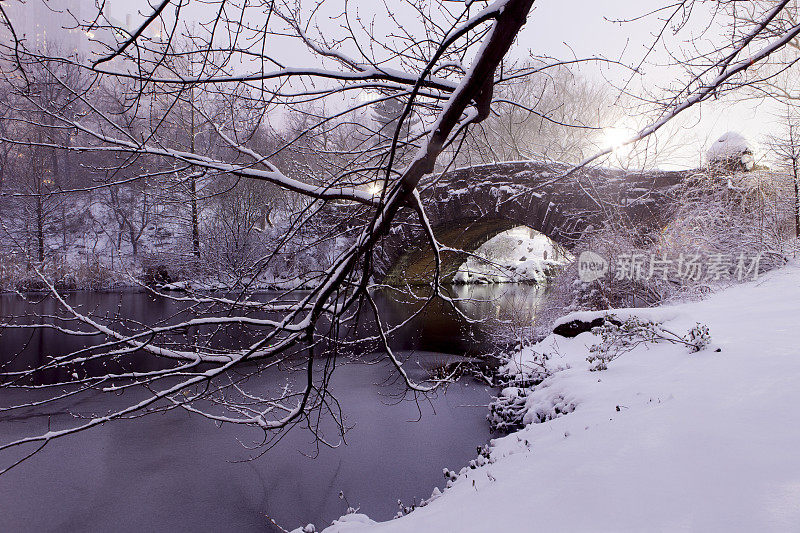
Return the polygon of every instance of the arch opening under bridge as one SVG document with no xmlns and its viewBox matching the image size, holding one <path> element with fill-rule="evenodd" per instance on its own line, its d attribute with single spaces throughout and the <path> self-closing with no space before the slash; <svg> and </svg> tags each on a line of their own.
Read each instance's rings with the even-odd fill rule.
<svg viewBox="0 0 800 533">
<path fill-rule="evenodd" d="M 463 252 L 445 251 L 442 257 L 442 274 L 445 282 L 450 281 L 466 258 L 492 237 L 517 226 L 526 226 L 547 236 L 564 249 L 571 250 L 587 229 L 602 226 L 608 219 L 622 217 L 644 232 L 665 225 L 672 215 L 671 191 L 680 184 L 690 171 L 632 171 L 598 168 L 583 169 L 567 178 L 561 178 L 571 167 L 556 163 L 517 162 L 485 165 L 456 170 L 422 183 L 420 195 L 436 236 L 443 245 Z M 407 223 L 400 225 L 384 239 L 376 261 L 376 275 L 387 284 L 427 283 L 433 271 L 434 255 L 420 224 Z"/>
</svg>

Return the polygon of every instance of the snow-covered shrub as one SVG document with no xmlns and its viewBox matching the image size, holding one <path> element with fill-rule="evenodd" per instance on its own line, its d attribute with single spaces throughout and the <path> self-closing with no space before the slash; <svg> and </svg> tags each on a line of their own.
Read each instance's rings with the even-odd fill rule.
<svg viewBox="0 0 800 533">
<path fill-rule="evenodd" d="M 0 270 L 0 290 L 25 292 L 32 291 L 46 291 L 50 290 L 49 284 L 60 291 L 69 291 L 78 289 L 103 290 L 111 288 L 123 281 L 124 273 L 116 272 L 97 257 L 88 258 L 76 263 L 70 263 L 57 256 L 48 258 L 41 264 L 21 254 L 8 254 L 0 258 L 1 265 Z"/>
<path fill-rule="evenodd" d="M 17 281 L 22 278 L 25 268 L 25 261 L 19 254 L 9 253 L 3 253 L 0 257 L 0 290 L 4 291 L 15 290 Z"/>
<path fill-rule="evenodd" d="M 612 274 L 591 282 L 580 280 L 577 261 L 573 261 L 562 270 L 550 283 L 540 312 L 537 316 L 536 335 L 542 337 L 549 333 L 552 322 L 562 316 L 575 311 L 644 306 L 655 305 L 664 299 L 667 288 L 661 280 L 625 279 L 618 279 Z M 593 252 L 605 258 L 610 265 L 614 265 L 622 255 L 648 254 L 649 244 L 644 242 L 640 233 L 610 220 L 605 226 L 587 232 L 572 252 L 576 258 L 583 252 Z"/>
<path fill-rule="evenodd" d="M 717 254 L 755 256 L 762 253 L 759 269 L 763 272 L 783 263 L 792 224 L 791 206 L 782 200 L 789 196 L 789 185 L 781 175 L 767 171 L 758 170 L 753 172 L 719 173 L 699 173 L 692 176 L 675 192 L 675 214 L 654 243 L 654 252 L 659 253 L 700 253 L 706 256 Z"/>
<path fill-rule="evenodd" d="M 530 389 L 510 387 L 503 390 L 500 395 L 490 404 L 490 411 L 488 418 L 492 431 L 509 433 L 522 428 L 530 422 L 541 423 L 571 412 L 575 409 L 575 405 L 565 400 L 563 396 L 557 396 L 551 404 L 543 404 L 529 405 L 528 397 Z"/>
<path fill-rule="evenodd" d="M 459 474 L 454 471 L 452 471 L 445 467 L 443 470 L 443 474 L 446 480 L 446 488 L 450 488 L 454 482 L 458 479 Z"/>
<path fill-rule="evenodd" d="M 633 316 L 623 320 L 607 320 L 602 325 L 592 329 L 592 333 L 600 337 L 600 342 L 589 347 L 590 354 L 586 358 L 590 365 L 590 371 L 604 370 L 608 368 L 608 363 L 613 360 L 643 344 L 663 342 L 686 345 L 692 353 L 700 351 L 710 344 L 711 340 L 708 326 L 697 323 L 686 335 L 682 336 L 663 327 L 662 323 Z"/>
<path fill-rule="evenodd" d="M 548 354 L 539 352 L 533 349 L 528 341 L 523 342 L 515 346 L 508 352 L 503 352 L 499 357 L 502 363 L 495 374 L 495 383 L 501 386 L 508 387 L 529 388 L 543 381 L 550 373 L 546 365 L 550 357 Z"/>
<path fill-rule="evenodd" d="M 616 267 L 622 257 L 663 258 L 697 257 L 709 264 L 714 258 L 734 260 L 724 264 L 720 276 L 710 276 L 707 270 L 700 275 L 678 275 L 674 267 L 665 275 L 661 272 L 620 279 L 613 271 L 598 280 L 587 283 L 580 279 L 576 262 L 570 265 L 551 282 L 546 299 L 538 316 L 537 334 L 541 336 L 549 332 L 552 321 L 570 312 L 584 310 L 599 310 L 630 307 L 650 307 L 674 300 L 704 296 L 717 286 L 750 280 L 754 277 L 784 263 L 791 250 L 791 235 L 794 230 L 791 205 L 786 199 L 794 197 L 786 180 L 769 171 L 757 170 L 752 172 L 716 173 L 702 172 L 692 175 L 672 191 L 668 199 L 674 206 L 670 222 L 664 226 L 647 232 L 612 219 L 603 227 L 588 231 L 573 250 L 575 258 L 585 251 L 595 252 L 606 259 L 611 267 Z M 745 261 L 743 272 L 754 266 L 759 270 L 738 275 L 738 257 Z"/>
<path fill-rule="evenodd" d="M 492 430 L 505 433 L 509 433 L 522 428 L 531 423 L 542 423 L 575 411 L 576 403 L 561 393 L 547 389 L 537 390 L 536 385 L 529 388 L 517 387 L 506 387 L 490 404 L 490 411 L 487 416 Z"/>
<path fill-rule="evenodd" d="M 97 290 L 109 289 L 118 284 L 123 283 L 128 283 L 128 280 L 124 278 L 124 269 L 115 270 L 109 265 L 95 256 L 79 263 L 73 271 L 77 281 L 77 285 L 82 289 Z"/>
<path fill-rule="evenodd" d="M 176 281 L 191 280 L 205 277 L 213 268 L 211 264 L 194 256 L 190 249 L 179 249 L 150 253 L 143 255 L 140 261 L 143 282 L 148 285 L 158 286 Z"/>
<path fill-rule="evenodd" d="M 399 498 L 397 501 L 398 510 L 394 517 L 396 519 L 411 513 L 419 506 L 416 502 L 416 498 L 411 505 L 405 505 Z M 421 507 L 425 505 L 419 505 Z"/>
<path fill-rule="evenodd" d="M 574 411 L 576 407 L 575 403 L 569 400 L 563 394 L 555 394 L 550 397 L 548 403 L 538 402 L 531 406 L 529 405 L 526 415 L 523 419 L 523 423 L 543 423 Z"/>
<path fill-rule="evenodd" d="M 494 462 L 491 456 L 491 448 L 487 445 L 477 446 L 477 451 L 478 455 L 476 459 L 471 460 L 468 464 L 468 467 L 473 470 Z"/>
<path fill-rule="evenodd" d="M 492 431 L 507 432 L 511 432 L 524 427 L 523 419 L 527 411 L 527 388 L 519 387 L 505 387 L 490 403 L 487 417 Z"/>
<path fill-rule="evenodd" d="M 493 398 L 489 406 L 489 412 L 487 416 L 492 431 L 509 432 L 524 427 L 524 418 L 528 410 L 527 399 L 529 391 L 549 376 L 550 372 L 546 365 L 549 355 L 534 351 L 530 346 L 522 345 L 517 347 L 513 355 L 505 355 L 505 363 L 498 370 L 495 378 L 496 382 L 504 387 L 498 396 Z M 521 352 L 525 352 L 524 356 L 520 356 Z"/>
<path fill-rule="evenodd" d="M 700 323 L 698 323 L 686 334 L 685 339 L 689 342 L 689 346 L 692 352 L 698 352 L 706 348 L 711 342 L 710 332 L 708 326 Z"/>
</svg>

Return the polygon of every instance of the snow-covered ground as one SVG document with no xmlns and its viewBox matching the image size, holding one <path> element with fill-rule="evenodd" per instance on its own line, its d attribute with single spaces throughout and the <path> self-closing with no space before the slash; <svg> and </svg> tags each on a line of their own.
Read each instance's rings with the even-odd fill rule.
<svg viewBox="0 0 800 533">
<path fill-rule="evenodd" d="M 529 281 L 538 282 L 545 281 L 547 271 L 561 264 L 567 259 L 563 252 L 559 251 L 548 237 L 527 227 L 520 226 L 501 233 L 486 242 L 477 249 L 474 256 L 470 256 L 460 267 L 454 278 L 454 283 L 499 283 Z"/>
<path fill-rule="evenodd" d="M 589 347 L 599 340 L 590 331 L 570 339 L 553 335 L 520 353 L 509 369 L 513 372 L 539 359 L 535 352 L 550 354 L 546 364 L 551 375 L 526 396 L 529 419 L 553 418 L 492 441 L 491 460 L 474 469 L 465 468 L 440 496 L 402 518 L 378 524 L 359 514 L 350 514 L 323 531 L 330 533 L 358 531 L 397 532 L 660 531 L 800 531 L 800 263 L 770 273 L 755 282 L 726 289 L 702 301 L 653 310 L 626 311 L 623 315 L 664 322 L 663 327 L 682 335 L 699 323 L 709 326 L 712 344 L 695 354 L 684 345 L 662 343 L 641 345 L 611 361 L 607 370 L 589 372 Z M 554 405 L 569 413 L 557 415 Z"/>
</svg>

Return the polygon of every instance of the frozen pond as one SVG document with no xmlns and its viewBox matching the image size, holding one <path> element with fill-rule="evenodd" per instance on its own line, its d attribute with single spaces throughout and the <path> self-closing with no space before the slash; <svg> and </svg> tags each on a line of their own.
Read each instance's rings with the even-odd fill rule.
<svg viewBox="0 0 800 533">
<path fill-rule="evenodd" d="M 476 456 L 476 449 L 491 438 L 485 417 L 491 389 L 467 377 L 432 398 L 417 402 L 401 399 L 403 388 L 390 380 L 386 363 L 370 364 L 354 361 L 338 366 L 330 386 L 343 407 L 350 430 L 339 448 L 316 447 L 310 433 L 299 427 L 289 432 L 274 448 L 258 458 L 244 446 L 259 436 L 250 429 L 226 425 L 219 428 L 204 418 L 177 411 L 113 423 L 49 444 L 40 454 L 0 478 L 0 506 L 4 531 L 273 531 L 266 514 L 288 529 L 310 522 L 323 526 L 346 511 L 347 503 L 338 497 L 341 490 L 349 504 L 378 519 L 388 519 L 396 512 L 398 498 L 407 504 L 428 497 L 434 486 L 443 487 L 442 467 L 458 469 Z M 482 335 L 480 328 L 464 326 L 446 306 L 431 309 L 404 338 L 394 341 L 410 360 L 406 367 L 420 380 L 425 374 L 423 367 L 439 365 L 453 359 L 445 350 L 462 355 Z M 456 296 L 471 298 L 459 305 L 472 316 L 505 316 L 511 308 L 538 296 L 533 286 L 455 287 Z M 113 294 L 75 293 L 72 301 L 103 311 L 120 308 L 139 317 L 169 312 L 168 305 L 139 293 Z M 0 418 L 0 433 L 4 442 L 32 432 L 71 414 L 44 409 L 15 412 Z M 65 349 L 67 341 L 51 333 L 37 333 L 34 338 L 7 331 L 2 336 L 2 348 L 8 358 L 27 340 L 28 347 L 21 357 L 39 357 Z M 101 396 L 84 399 L 75 409 L 83 413 L 108 410 L 115 403 L 131 399 Z M 413 305 L 382 299 L 381 308 L 393 320 L 402 319 Z M 1 296 L 2 314 L 21 313 L 25 305 L 15 296 Z M 248 384 L 269 386 L 284 377 L 265 371 Z M 5 392 L 0 403 L 14 401 Z M 332 423 L 326 428 L 331 436 L 336 433 Z"/>
</svg>

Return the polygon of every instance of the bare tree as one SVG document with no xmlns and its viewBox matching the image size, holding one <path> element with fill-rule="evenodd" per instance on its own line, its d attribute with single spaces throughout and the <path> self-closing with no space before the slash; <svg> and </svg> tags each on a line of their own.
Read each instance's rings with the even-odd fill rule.
<svg viewBox="0 0 800 533">
<path fill-rule="evenodd" d="M 68 223 L 64 198 L 59 192 L 74 185 L 72 171 L 73 155 L 68 148 L 71 142 L 71 131 L 57 123 L 56 116 L 75 117 L 81 112 L 81 104 L 63 85 L 67 84 L 81 90 L 88 80 L 78 68 L 46 57 L 30 67 L 26 75 L 26 83 L 20 92 L 7 85 L 6 89 L 4 130 L 17 141 L 5 144 L 5 165 L 10 172 L 14 190 L 6 191 L 19 199 L 9 206 L 11 212 L 19 213 L 22 226 L 28 227 L 28 239 L 32 238 L 34 244 L 31 256 L 41 267 L 49 253 L 48 237 L 58 235 L 59 228 L 62 238 L 58 250 L 65 254 L 67 245 L 66 228 Z M 50 50 L 55 55 L 58 50 Z"/>
<path fill-rule="evenodd" d="M 433 233 L 417 190 L 424 177 L 450 166 L 469 129 L 491 116 L 495 86 L 513 78 L 560 69 L 564 62 L 551 59 L 517 71 L 502 63 L 532 9 L 533 0 L 497 0 L 490 2 L 409 1 L 374 11 L 372 23 L 342 6 L 340 28 L 326 32 L 316 23 L 333 7 L 320 2 L 256 1 L 239 4 L 228 0 L 206 1 L 207 19 L 189 29 L 182 1 L 160 0 L 134 31 L 115 28 L 119 42 L 104 42 L 100 55 L 85 63 L 70 57 L 47 57 L 28 51 L 12 30 L 15 20 L 5 17 L 9 37 L 4 47 L 7 72 L 22 73 L 57 62 L 89 73 L 95 83 L 79 87 L 59 78 L 59 86 L 87 110 L 78 117 L 53 109 L 42 109 L 54 130 L 71 132 L 75 143 L 53 138 L 36 141 L 8 138 L 4 141 L 88 154 L 114 152 L 125 159 L 146 156 L 159 159 L 179 173 L 202 173 L 210 179 L 234 178 L 266 182 L 299 199 L 289 203 L 284 233 L 258 261 L 260 268 L 272 268 L 300 233 L 317 236 L 311 244 L 338 243 L 329 267 L 304 274 L 282 295 L 263 302 L 242 294 L 235 297 L 200 294 L 172 297 L 187 308 L 172 322 L 139 325 L 93 315 L 70 304 L 40 270 L 41 279 L 62 311 L 32 323 L 6 318 L 5 328 L 53 328 L 64 334 L 98 337 L 95 344 L 52 358 L 32 368 L 1 367 L 2 388 L 34 390 L 45 395 L 1 408 L 4 414 L 26 407 L 60 403 L 94 391 L 112 394 L 135 388 L 143 393 L 125 407 L 1 445 L 13 454 L 3 471 L 26 459 L 51 441 L 113 420 L 180 408 L 220 423 L 242 424 L 264 431 L 263 445 L 274 442 L 275 433 L 299 424 L 310 428 L 324 444 L 330 442 L 317 431 L 322 415 L 332 416 L 343 431 L 340 409 L 327 387 L 338 354 L 358 342 L 379 345 L 412 395 L 429 393 L 449 378 L 412 382 L 387 339 L 401 327 L 385 325 L 374 300 L 373 255 L 393 228 L 411 218 L 424 229 L 437 261 L 428 296 L 453 303 L 439 283 L 439 256 L 444 248 Z M 701 69 L 682 90 L 659 102 L 663 113 L 624 143 L 632 143 L 653 134 L 681 112 L 721 92 L 741 85 L 738 77 L 751 65 L 764 60 L 800 34 L 800 26 L 792 26 L 777 35 L 764 35 L 766 24 L 756 23 L 744 35 L 695 61 Z M 366 90 L 406 102 L 390 140 L 374 134 L 329 152 L 330 143 L 320 141 L 314 149 L 322 161 L 338 161 L 325 172 L 309 176 L 303 165 L 281 167 L 278 162 L 297 145 L 353 127 L 357 114 L 375 101 L 355 98 Z M 326 102 L 322 116 L 307 115 L 303 130 L 276 147 L 256 147 L 253 128 L 245 128 L 231 115 L 213 116 L 199 103 L 223 94 L 235 95 L 237 102 L 278 118 L 307 110 L 310 102 Z M 143 134 L 128 131 L 93 101 L 95 86 L 125 81 L 132 85 L 125 101 L 129 107 L 147 109 L 156 101 L 166 105 Z M 180 106 L 191 108 L 190 118 L 200 116 L 224 149 L 193 152 L 194 127 L 188 145 L 170 137 L 166 117 Z M 295 388 L 288 385 L 269 392 L 247 389 L 247 376 L 278 366 L 302 371 Z M 139 370 L 122 364 L 119 371 L 93 371 L 91 365 L 134 357 L 159 360 L 158 370 Z M 375 332 L 355 340 L 342 334 L 368 312 Z M 215 343 L 217 330 L 237 327 L 247 331 L 233 347 Z M 574 171 L 614 151 L 610 147 L 586 158 L 555 180 L 569 180 Z M 82 23 L 83 30 L 100 32 L 114 25 L 101 15 Z M 174 332 L 196 327 L 203 334 L 189 342 L 176 342 Z M 282 54 L 287 42 L 302 49 L 303 64 Z M 673 19 L 687 17 L 693 1 L 670 7 Z M 760 22 L 775 20 L 787 4 L 781 1 Z M 419 119 L 417 131 L 402 139 L 402 125 Z M 179 59 L 194 65 L 189 72 L 171 67 Z M 24 97 L 25 81 L 8 78 Z M 407 163 L 399 157 L 404 149 L 411 151 Z M 191 39 L 189 49 L 177 44 Z"/>
<path fill-rule="evenodd" d="M 482 162 L 511 161 L 531 159 L 576 163 L 586 158 L 602 144 L 603 128 L 614 126 L 621 117 L 621 107 L 613 107 L 614 98 L 610 91 L 597 83 L 593 83 L 564 66 L 538 74 L 514 79 L 500 87 L 495 97 L 492 115 L 471 133 L 476 138 L 471 147 L 475 157 Z M 526 64 L 522 68 L 535 69 L 535 64 Z"/>
<path fill-rule="evenodd" d="M 793 191 L 793 196 L 791 208 L 795 224 L 794 233 L 796 238 L 800 239 L 800 133 L 797 122 L 796 111 L 792 106 L 787 106 L 783 135 L 775 136 L 771 139 L 770 146 L 775 153 L 789 177 Z"/>
<path fill-rule="evenodd" d="M 260 259 L 269 253 L 267 247 L 269 242 L 265 235 L 265 216 L 263 208 L 265 201 L 269 202 L 269 191 L 264 190 L 263 183 L 245 181 L 237 184 L 216 197 L 208 230 L 207 257 L 227 279 L 221 280 L 227 282 L 250 278 L 260 266 Z"/>
</svg>

